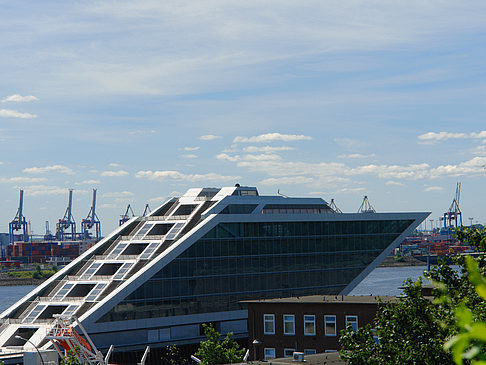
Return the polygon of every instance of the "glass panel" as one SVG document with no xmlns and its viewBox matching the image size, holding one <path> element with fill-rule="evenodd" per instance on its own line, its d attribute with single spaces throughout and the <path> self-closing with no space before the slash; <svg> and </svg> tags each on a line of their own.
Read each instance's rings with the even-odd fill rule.
<svg viewBox="0 0 486 365">
<path fill-rule="evenodd" d="M 287 335 L 294 335 L 295 333 L 295 316 L 293 315 L 285 315 L 283 316 L 284 330 L 284 334 Z"/>
<path fill-rule="evenodd" d="M 23 322 L 25 322 L 29 323 L 33 321 L 46 307 L 46 305 L 40 304 L 42 305 L 37 305 L 24 320 Z"/>
<path fill-rule="evenodd" d="M 326 315 L 325 318 L 325 335 L 328 336 L 336 336 L 336 316 L 334 315 L 330 316 Z"/>
</svg>

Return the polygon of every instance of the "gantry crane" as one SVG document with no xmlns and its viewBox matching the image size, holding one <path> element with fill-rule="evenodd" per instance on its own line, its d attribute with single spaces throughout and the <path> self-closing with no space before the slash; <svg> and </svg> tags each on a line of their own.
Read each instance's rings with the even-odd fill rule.
<svg viewBox="0 0 486 365">
<path fill-rule="evenodd" d="M 128 204 L 128 205 L 125 212 L 121 217 L 119 221 L 119 226 L 121 226 L 122 225 L 133 217 L 135 216 L 135 215 L 132 209 L 130 204 Z M 131 216 L 129 216 L 129 213 L 131 213 Z"/>
<path fill-rule="evenodd" d="M 56 238 L 60 240 L 65 240 L 66 237 L 69 237 L 72 241 L 76 240 L 76 224 L 74 219 L 72 215 L 72 200 L 73 190 L 69 188 L 69 193 L 68 206 L 65 213 L 63 218 L 59 220 L 56 226 Z M 71 233 L 65 233 L 70 227 L 71 229 Z"/>
<path fill-rule="evenodd" d="M 94 227 L 95 227 L 95 237 L 94 237 L 97 241 L 101 239 L 101 224 L 99 220 L 95 210 L 96 206 L 96 189 L 93 189 L 93 194 L 92 205 L 89 212 L 87 217 L 82 220 L 81 227 L 84 241 L 92 238 L 91 233 L 88 231 Z"/>
<path fill-rule="evenodd" d="M 151 208 L 150 210 L 149 204 L 146 204 L 143 214 L 144 218 L 146 215 L 151 213 Z"/>
<path fill-rule="evenodd" d="M 21 230 L 22 230 L 22 237 L 24 242 L 29 242 L 28 225 L 26 219 L 23 215 L 23 197 L 24 191 L 20 190 L 19 208 L 18 209 L 15 217 L 9 224 L 9 240 L 10 244 L 13 244 L 15 240 L 15 232 Z"/>
<path fill-rule="evenodd" d="M 444 221 L 444 228 L 456 228 L 463 225 L 462 222 L 462 214 L 459 207 L 460 199 L 461 182 L 458 182 L 456 186 L 456 194 L 448 211 L 444 213 L 442 220 Z"/>
</svg>

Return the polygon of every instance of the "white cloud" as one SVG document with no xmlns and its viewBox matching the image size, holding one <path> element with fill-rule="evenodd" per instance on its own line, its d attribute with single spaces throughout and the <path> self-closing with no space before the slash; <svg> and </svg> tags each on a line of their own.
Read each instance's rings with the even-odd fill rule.
<svg viewBox="0 0 486 365">
<path fill-rule="evenodd" d="M 220 160 L 224 160 L 232 162 L 241 161 L 267 161 L 271 160 L 275 161 L 277 160 L 281 160 L 281 156 L 274 154 L 260 154 L 254 155 L 250 154 L 244 155 L 243 156 L 237 155 L 231 156 L 225 153 L 221 153 L 216 156 L 216 158 Z"/>
<path fill-rule="evenodd" d="M 49 165 L 51 166 L 35 167 L 27 168 L 23 169 L 23 173 L 39 174 L 51 172 L 58 172 L 64 174 L 73 174 L 74 172 L 69 168 L 63 165 Z"/>
<path fill-rule="evenodd" d="M 292 185 L 311 184 L 315 182 L 315 179 L 311 178 L 312 177 L 298 176 L 294 176 L 290 177 L 268 178 L 258 182 L 263 185 L 275 186 L 288 185 Z"/>
<path fill-rule="evenodd" d="M 94 184 L 98 184 L 102 181 L 98 180 L 90 179 L 92 180 L 85 180 L 80 182 L 76 182 L 75 185 L 83 185 L 87 184 L 85 185 Z"/>
<path fill-rule="evenodd" d="M 148 203 L 159 204 L 164 203 L 169 198 L 160 196 L 159 197 L 155 197 L 148 199 Z"/>
<path fill-rule="evenodd" d="M 128 131 L 128 134 L 133 136 L 140 135 L 155 134 L 156 132 L 157 131 L 152 129 L 150 130 L 141 129 L 139 130 L 134 130 Z"/>
<path fill-rule="evenodd" d="M 242 178 L 239 176 L 226 176 L 214 173 L 198 174 L 186 174 L 176 171 L 167 170 L 163 171 L 154 171 L 148 170 L 146 171 L 140 171 L 136 173 L 136 178 L 144 178 L 149 180 L 162 181 L 170 181 L 170 180 L 195 182 L 204 181 L 221 181 L 236 180 Z"/>
<path fill-rule="evenodd" d="M 32 185 L 24 188 L 24 189 L 26 196 L 34 196 L 55 195 L 67 195 L 69 190 L 65 188 L 61 188 L 57 186 L 41 185 Z"/>
<path fill-rule="evenodd" d="M 440 191 L 444 190 L 444 188 L 440 186 L 431 186 L 424 189 L 425 192 L 436 191 Z"/>
<path fill-rule="evenodd" d="M 486 139 L 486 131 L 475 132 L 469 133 L 454 133 L 442 131 L 443 132 L 430 132 L 423 134 L 419 135 L 418 138 L 421 144 L 433 144 L 451 139 Z"/>
<path fill-rule="evenodd" d="M 15 118 L 28 119 L 35 118 L 38 116 L 37 115 L 29 113 L 23 113 L 15 110 L 7 109 L 0 109 L 0 117 L 10 118 L 9 117 Z"/>
<path fill-rule="evenodd" d="M 184 154 L 180 155 L 180 157 L 190 159 L 194 159 L 198 157 L 197 155 L 193 154 Z"/>
<path fill-rule="evenodd" d="M 219 139 L 223 137 L 215 135 L 208 134 L 210 135 L 203 135 L 199 137 L 200 140 L 209 141 Z"/>
<path fill-rule="evenodd" d="M 312 140 L 312 137 L 303 135 L 296 135 L 276 133 L 269 133 L 250 137 L 239 136 L 235 137 L 233 141 L 235 143 L 259 143 L 264 142 L 283 141 L 285 142 L 303 140 Z"/>
<path fill-rule="evenodd" d="M 47 181 L 47 178 L 41 178 L 21 177 L 12 177 L 10 178 L 0 178 L 0 182 L 5 183 L 35 183 Z"/>
<path fill-rule="evenodd" d="M 270 152 L 286 151 L 295 150 L 295 148 L 288 146 L 248 146 L 243 149 L 243 151 L 251 153 L 259 152 L 272 153 Z"/>
<path fill-rule="evenodd" d="M 109 198 L 125 198 L 134 196 L 134 193 L 127 191 L 121 191 L 119 192 L 110 192 L 102 194 L 102 197 Z"/>
<path fill-rule="evenodd" d="M 348 159 L 363 159 L 372 158 L 376 156 L 373 152 L 373 154 L 366 154 L 354 153 L 352 154 L 342 154 L 338 156 L 339 158 Z"/>
<path fill-rule="evenodd" d="M 101 176 L 114 177 L 118 177 L 130 175 L 129 174 L 128 172 L 123 170 L 118 170 L 120 171 L 103 171 L 101 174 Z"/>
<path fill-rule="evenodd" d="M 194 146 L 196 147 L 184 147 L 184 150 L 187 151 L 196 151 L 200 149 L 200 147 L 198 146 Z"/>
<path fill-rule="evenodd" d="M 39 98 L 36 97 L 31 95 L 26 96 L 22 96 L 18 94 L 13 94 L 3 99 L 2 102 L 24 102 L 39 101 Z"/>
<path fill-rule="evenodd" d="M 395 181 L 390 181 L 392 180 L 388 181 L 385 184 L 385 185 L 390 186 L 404 186 L 405 184 Z"/>
<path fill-rule="evenodd" d="M 109 165 L 107 166 L 114 168 L 116 168 L 120 166 L 118 163 L 109 163 Z"/>
<path fill-rule="evenodd" d="M 362 187 L 351 188 L 345 187 L 338 190 L 337 189 L 337 193 L 349 193 L 353 194 L 358 193 L 362 193 L 366 191 L 366 189 Z"/>
</svg>

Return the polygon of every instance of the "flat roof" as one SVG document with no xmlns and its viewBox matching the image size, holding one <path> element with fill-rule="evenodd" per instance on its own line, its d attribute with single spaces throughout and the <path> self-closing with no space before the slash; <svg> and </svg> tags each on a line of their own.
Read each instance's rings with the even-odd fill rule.
<svg viewBox="0 0 486 365">
<path fill-rule="evenodd" d="M 241 301 L 244 303 L 254 304 L 257 303 L 265 304 L 266 303 L 295 303 L 299 304 L 304 303 L 345 303 L 368 304 L 373 304 L 379 301 L 384 302 L 393 302 L 397 301 L 397 297 L 393 296 L 364 296 L 328 295 L 314 295 L 310 296 L 290 297 L 285 298 L 263 299 L 259 300 L 255 300 Z"/>
</svg>

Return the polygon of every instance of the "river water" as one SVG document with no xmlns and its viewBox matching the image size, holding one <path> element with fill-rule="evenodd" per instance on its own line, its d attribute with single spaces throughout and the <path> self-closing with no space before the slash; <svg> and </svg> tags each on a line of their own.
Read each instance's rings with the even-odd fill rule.
<svg viewBox="0 0 486 365">
<path fill-rule="evenodd" d="M 423 271 L 427 267 L 423 266 L 411 266 L 409 267 L 380 267 L 373 270 L 349 295 L 389 295 L 394 296 L 400 294 L 401 290 L 399 288 L 408 277 L 414 280 L 423 275 Z M 2 312 L 29 292 L 35 288 L 35 286 L 0 286 L 0 313 Z"/>
</svg>

